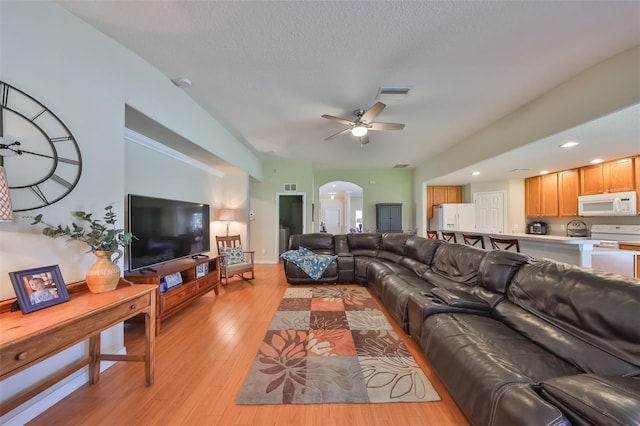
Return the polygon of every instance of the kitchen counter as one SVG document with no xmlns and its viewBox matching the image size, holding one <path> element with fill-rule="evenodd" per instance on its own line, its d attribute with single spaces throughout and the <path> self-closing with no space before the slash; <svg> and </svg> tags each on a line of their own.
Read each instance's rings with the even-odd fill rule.
<svg viewBox="0 0 640 426">
<path fill-rule="evenodd" d="M 482 235 L 485 239 L 485 247 L 489 249 L 491 248 L 489 236 L 504 238 L 517 238 L 519 242 L 521 252 L 540 258 L 547 258 L 584 267 L 592 267 L 592 255 L 595 245 L 599 244 L 601 240 L 596 240 L 585 237 L 571 237 L 551 235 L 523 234 L 504 234 L 456 231 L 457 236 L 457 242 L 463 243 L 462 233 L 477 235 Z"/>
<path fill-rule="evenodd" d="M 503 234 L 456 231 L 458 243 L 463 243 L 462 233 L 474 235 L 483 235 L 486 249 L 491 249 L 489 236 L 518 239 L 521 252 L 539 258 L 547 258 L 579 266 L 617 273 L 632 277 L 636 276 L 636 256 L 640 256 L 640 241 L 635 241 L 622 244 L 638 245 L 638 250 L 626 250 L 598 247 L 600 240 L 583 237 L 571 237 L 552 235 L 522 234 Z"/>
<path fill-rule="evenodd" d="M 636 256 L 640 255 L 640 244 L 637 250 L 626 250 L 595 247 L 592 256 L 592 268 L 615 273 L 627 276 L 634 278 L 638 278 L 637 273 Z"/>
</svg>

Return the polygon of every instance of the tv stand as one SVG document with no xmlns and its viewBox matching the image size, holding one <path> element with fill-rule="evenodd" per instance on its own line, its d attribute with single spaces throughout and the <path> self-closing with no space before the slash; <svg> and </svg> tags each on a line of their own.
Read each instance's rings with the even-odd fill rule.
<svg viewBox="0 0 640 426">
<path fill-rule="evenodd" d="M 206 256 L 196 259 L 186 258 L 159 265 L 155 269 L 147 268 L 141 270 L 125 273 L 125 278 L 137 284 L 156 284 L 156 300 L 157 304 L 156 325 L 156 335 L 161 331 L 161 322 L 165 319 L 187 307 L 192 302 L 213 289 L 217 296 L 219 292 L 219 284 L 221 279 L 220 260 L 219 256 L 211 257 Z M 161 291 L 161 283 L 165 277 L 180 272 L 183 283 Z"/>
</svg>

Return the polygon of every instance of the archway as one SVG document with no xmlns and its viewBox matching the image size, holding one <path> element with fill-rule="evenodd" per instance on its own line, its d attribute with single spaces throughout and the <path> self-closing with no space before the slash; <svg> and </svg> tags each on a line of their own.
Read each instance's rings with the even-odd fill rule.
<svg viewBox="0 0 640 426">
<path fill-rule="evenodd" d="M 318 231 L 336 234 L 344 234 L 350 232 L 360 232 L 364 231 L 363 226 L 364 221 L 363 214 L 363 188 L 351 182 L 341 181 L 331 181 L 319 187 Z"/>
</svg>

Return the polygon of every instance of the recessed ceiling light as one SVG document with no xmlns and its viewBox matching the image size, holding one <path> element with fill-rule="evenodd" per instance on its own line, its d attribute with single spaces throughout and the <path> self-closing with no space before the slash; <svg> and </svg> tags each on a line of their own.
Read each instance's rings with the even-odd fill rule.
<svg viewBox="0 0 640 426">
<path fill-rule="evenodd" d="M 565 143 L 559 146 L 562 148 L 569 148 L 574 147 L 578 145 L 579 145 L 579 143 L 574 141 L 570 141 Z"/>
<path fill-rule="evenodd" d="M 476 171 L 472 172 L 473 177 L 474 176 L 476 176 L 480 175 L 480 172 L 479 171 Z"/>
<path fill-rule="evenodd" d="M 549 171 L 547 170 L 543 170 L 538 173 L 541 175 L 545 175 L 549 173 Z"/>
<path fill-rule="evenodd" d="M 603 162 L 605 160 L 598 158 L 596 159 L 594 159 L 589 162 L 592 164 L 598 164 Z"/>
<path fill-rule="evenodd" d="M 192 84 L 191 80 L 189 78 L 185 77 L 179 77 L 171 80 L 176 86 L 181 87 L 190 87 Z"/>
</svg>

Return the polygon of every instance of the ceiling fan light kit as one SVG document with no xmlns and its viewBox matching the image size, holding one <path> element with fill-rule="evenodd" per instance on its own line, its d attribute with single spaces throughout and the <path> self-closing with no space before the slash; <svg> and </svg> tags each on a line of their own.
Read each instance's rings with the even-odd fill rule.
<svg viewBox="0 0 640 426">
<path fill-rule="evenodd" d="M 352 135 L 356 137 L 361 137 L 367 134 L 368 132 L 368 130 L 366 126 L 360 125 L 359 126 L 355 126 L 351 131 Z"/>
<path fill-rule="evenodd" d="M 361 146 L 369 142 L 368 131 L 376 131 L 399 130 L 403 129 L 406 125 L 398 123 L 385 123 L 373 121 L 382 111 L 386 107 L 385 103 L 377 102 L 371 107 L 365 111 L 361 109 L 353 111 L 356 116 L 356 120 L 351 121 L 347 119 L 324 114 L 322 117 L 350 127 L 340 131 L 324 139 L 331 140 L 343 134 L 350 133 L 357 138 Z"/>
</svg>

